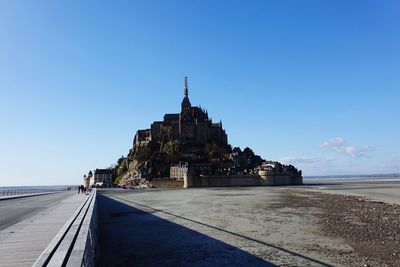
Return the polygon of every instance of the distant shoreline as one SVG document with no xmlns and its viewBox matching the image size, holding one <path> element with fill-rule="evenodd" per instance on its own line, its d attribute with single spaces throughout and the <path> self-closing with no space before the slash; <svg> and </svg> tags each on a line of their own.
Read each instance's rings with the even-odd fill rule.
<svg viewBox="0 0 400 267">
<path fill-rule="evenodd" d="M 343 179 L 348 178 L 352 179 L 356 179 L 375 178 L 400 178 L 400 172 L 399 174 L 395 173 L 397 174 L 364 174 L 356 175 L 358 174 L 352 175 L 319 175 L 307 176 L 303 176 L 304 179 L 332 179 L 330 178 Z"/>
</svg>

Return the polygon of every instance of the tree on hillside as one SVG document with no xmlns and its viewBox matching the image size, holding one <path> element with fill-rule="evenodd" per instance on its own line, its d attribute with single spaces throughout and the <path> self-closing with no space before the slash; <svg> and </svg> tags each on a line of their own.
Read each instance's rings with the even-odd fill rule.
<svg viewBox="0 0 400 267">
<path fill-rule="evenodd" d="M 163 152 L 169 155 L 176 154 L 180 152 L 181 151 L 181 147 L 182 145 L 179 141 L 175 140 L 171 140 L 166 143 L 163 148 Z"/>
<path fill-rule="evenodd" d="M 248 147 L 246 147 L 243 151 L 243 153 L 247 155 L 248 156 L 254 156 L 255 155 L 253 151 Z"/>
<path fill-rule="evenodd" d="M 144 144 L 139 146 L 137 151 L 134 156 L 135 159 L 139 162 L 144 162 L 149 160 L 151 156 L 152 150 L 151 152 L 151 148 L 149 144 Z"/>
<path fill-rule="evenodd" d="M 225 150 L 216 144 L 214 143 L 207 143 L 204 150 L 207 155 L 211 158 L 219 158 L 223 157 Z"/>
<path fill-rule="evenodd" d="M 241 152 L 242 153 L 241 149 L 239 148 L 241 147 L 235 147 L 234 149 L 233 147 L 232 153 L 237 153 L 239 156 Z"/>
</svg>

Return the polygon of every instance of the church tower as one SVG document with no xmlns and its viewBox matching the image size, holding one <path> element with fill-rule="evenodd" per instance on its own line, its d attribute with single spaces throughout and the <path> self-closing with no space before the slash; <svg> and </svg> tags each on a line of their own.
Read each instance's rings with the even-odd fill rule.
<svg viewBox="0 0 400 267">
<path fill-rule="evenodd" d="M 179 115 L 179 135 L 182 140 L 187 140 L 194 136 L 194 130 L 193 128 L 194 126 L 192 122 L 192 109 L 190 101 L 188 95 L 188 84 L 187 77 L 185 77 L 184 90 L 184 97 L 181 104 L 181 111 Z"/>
<path fill-rule="evenodd" d="M 187 77 L 185 77 L 184 92 L 184 97 L 181 104 L 181 114 L 188 113 L 190 113 L 191 109 L 191 104 L 188 95 L 188 86 Z"/>
</svg>

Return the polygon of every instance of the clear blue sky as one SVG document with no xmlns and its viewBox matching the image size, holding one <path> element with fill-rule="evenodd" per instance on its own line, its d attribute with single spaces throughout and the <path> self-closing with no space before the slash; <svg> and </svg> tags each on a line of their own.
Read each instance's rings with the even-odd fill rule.
<svg viewBox="0 0 400 267">
<path fill-rule="evenodd" d="M 81 177 L 91 169 L 109 166 L 130 150 L 135 130 L 149 127 L 151 122 L 162 118 L 164 113 L 178 112 L 183 95 L 183 76 L 189 76 L 189 94 L 192 104 L 205 106 L 213 120 L 222 120 L 232 146 L 250 147 L 264 158 L 296 164 L 307 175 L 378 173 L 400 172 L 400 48 L 400 1 L 390 1 L 178 1 L 27 1 L 5 0 L 0 2 L 0 185 L 40 185 L 81 183 Z"/>
</svg>

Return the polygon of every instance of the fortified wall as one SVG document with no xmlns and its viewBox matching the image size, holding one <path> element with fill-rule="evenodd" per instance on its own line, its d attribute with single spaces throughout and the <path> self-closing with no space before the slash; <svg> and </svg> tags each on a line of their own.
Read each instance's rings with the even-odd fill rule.
<svg viewBox="0 0 400 267">
<path fill-rule="evenodd" d="M 184 188 L 207 187 L 228 187 L 251 186 L 268 186 L 291 185 L 302 185 L 302 177 L 294 177 L 290 175 L 286 174 L 274 174 L 272 175 L 267 175 L 263 176 L 255 175 L 244 175 L 210 176 L 196 176 L 188 175 L 184 177 Z"/>
</svg>

